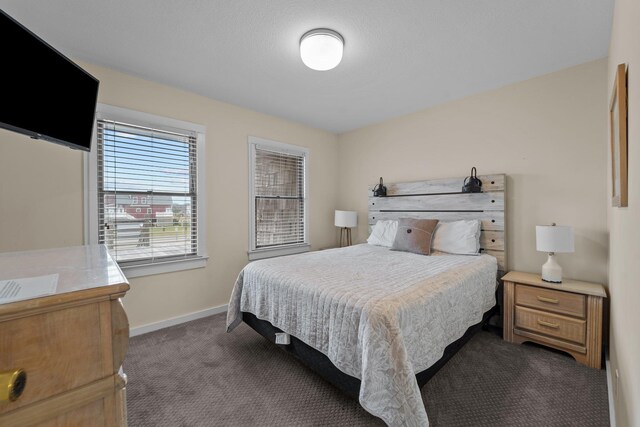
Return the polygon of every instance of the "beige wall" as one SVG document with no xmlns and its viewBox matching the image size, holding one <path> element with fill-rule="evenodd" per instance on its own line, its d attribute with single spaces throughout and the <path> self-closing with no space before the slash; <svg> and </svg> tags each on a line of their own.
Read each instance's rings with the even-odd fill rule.
<svg viewBox="0 0 640 427">
<path fill-rule="evenodd" d="M 609 288 L 611 301 L 610 356 L 613 371 L 618 370 L 620 377 L 619 384 L 613 387 L 617 391 L 614 396 L 616 418 L 619 426 L 640 426 L 640 311 L 638 307 L 640 300 L 640 203 L 640 29 L 640 3 L 634 0 L 617 0 L 615 6 L 613 26 L 608 67 L 608 93 L 612 90 L 617 65 L 625 62 L 628 66 L 628 135 L 629 195 L 627 208 L 611 208 L 609 191 L 607 199 L 610 242 Z M 610 157 L 607 162 L 609 187 L 611 184 Z M 608 139 L 601 143 L 608 149 Z"/>
<path fill-rule="evenodd" d="M 130 291 L 124 301 L 132 327 L 138 326 L 205 309 L 226 304 L 238 273 L 247 262 L 248 232 L 248 174 L 247 135 L 253 135 L 310 148 L 310 199 L 309 203 L 310 241 L 314 249 L 332 246 L 336 242 L 333 212 L 336 203 L 337 171 L 337 139 L 336 135 L 255 112 L 88 64 L 80 64 L 101 81 L 99 102 L 206 125 L 207 248 L 210 258 L 206 268 L 132 279 Z M 0 252 L 76 245 L 83 244 L 83 188 L 82 153 L 42 141 L 33 141 L 24 136 L 0 130 Z"/>
<path fill-rule="evenodd" d="M 557 255 L 566 276 L 590 281 L 605 282 L 607 278 L 608 239 L 606 225 L 606 150 L 602 143 L 606 138 L 606 115 L 607 95 L 604 86 L 608 63 L 603 59 L 449 103 L 355 131 L 339 135 L 339 209 L 359 211 L 358 241 L 365 241 L 367 234 L 367 185 L 375 184 L 381 175 L 388 182 L 467 176 L 472 166 L 476 166 L 480 174 L 506 173 L 508 177 L 507 219 L 508 223 L 509 267 L 513 269 L 538 272 L 547 255 L 535 251 L 535 225 L 554 223 L 574 226 L 576 253 Z"/>
</svg>

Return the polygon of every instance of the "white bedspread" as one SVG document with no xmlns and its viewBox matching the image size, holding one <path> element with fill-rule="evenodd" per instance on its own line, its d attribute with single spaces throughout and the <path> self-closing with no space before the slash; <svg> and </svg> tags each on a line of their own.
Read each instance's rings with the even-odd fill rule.
<svg viewBox="0 0 640 427">
<path fill-rule="evenodd" d="M 497 267 L 496 259 L 488 255 L 464 256 L 438 254 L 424 256 L 363 244 L 346 248 L 327 250 L 252 262 L 240 273 L 233 290 L 228 309 L 227 330 L 230 331 L 242 321 L 241 311 L 247 311 L 294 336 L 326 355 L 341 371 L 362 380 L 359 401 L 366 410 L 392 426 L 427 426 L 429 422 L 414 374 L 428 368 L 441 357 L 446 346 L 462 336 L 468 327 L 479 322 L 483 314 L 494 305 Z"/>
</svg>

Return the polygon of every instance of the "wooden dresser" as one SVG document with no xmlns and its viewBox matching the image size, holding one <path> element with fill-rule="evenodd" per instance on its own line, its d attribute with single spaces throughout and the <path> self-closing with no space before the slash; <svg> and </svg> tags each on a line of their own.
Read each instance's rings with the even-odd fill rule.
<svg viewBox="0 0 640 427">
<path fill-rule="evenodd" d="M 560 284 L 550 283 L 542 281 L 539 275 L 512 271 L 503 277 L 504 285 L 504 339 L 509 342 L 520 343 L 529 341 L 555 348 L 571 354 L 578 362 L 594 368 L 601 368 L 603 299 L 607 297 L 604 287 L 600 284 L 566 279 Z"/>
<path fill-rule="evenodd" d="M 0 280 L 18 279 L 57 275 L 57 288 L 54 293 L 46 296 L 0 304 L 0 377 L 2 390 L 10 389 L 11 375 L 21 368 L 26 374 L 26 382 L 20 397 L 14 395 L 22 386 L 17 383 L 11 400 L 0 392 L 0 426 L 126 426 L 125 386 L 127 377 L 120 370 L 128 345 L 129 329 L 127 317 L 120 300 L 129 289 L 128 281 L 103 245 L 93 245 L 55 249 L 0 254 Z"/>
</svg>

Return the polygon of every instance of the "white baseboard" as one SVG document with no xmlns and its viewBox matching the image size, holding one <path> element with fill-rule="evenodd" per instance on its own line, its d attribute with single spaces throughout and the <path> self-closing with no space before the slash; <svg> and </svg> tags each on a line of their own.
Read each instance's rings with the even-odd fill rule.
<svg viewBox="0 0 640 427">
<path fill-rule="evenodd" d="M 616 427 L 615 407 L 614 396 L 614 384 L 612 370 L 610 362 L 609 354 L 608 349 L 605 353 L 605 364 L 607 380 L 608 396 L 610 422 L 610 427 Z"/>
<path fill-rule="evenodd" d="M 228 305 L 223 305 L 221 306 L 213 307 L 203 310 L 187 314 L 140 326 L 130 329 L 130 337 L 137 336 L 172 326 L 183 323 L 202 318 L 227 311 Z"/>
</svg>

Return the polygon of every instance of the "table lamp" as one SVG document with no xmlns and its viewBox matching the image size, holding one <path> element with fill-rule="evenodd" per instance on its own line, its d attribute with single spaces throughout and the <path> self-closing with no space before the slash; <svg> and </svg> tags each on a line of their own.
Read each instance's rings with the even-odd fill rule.
<svg viewBox="0 0 640 427">
<path fill-rule="evenodd" d="M 334 222 L 336 227 L 340 227 L 340 247 L 346 246 L 350 246 L 352 244 L 351 235 L 351 228 L 357 227 L 357 212 L 353 211 L 347 211 L 335 210 L 335 218 Z"/>
<path fill-rule="evenodd" d="M 562 269 L 555 258 L 555 253 L 567 253 L 574 252 L 574 238 L 572 228 L 568 226 L 558 226 L 554 223 L 550 226 L 536 226 L 536 241 L 537 251 L 548 252 L 548 257 L 547 261 L 542 267 L 542 280 L 547 282 L 558 283 L 562 283 Z"/>
</svg>

